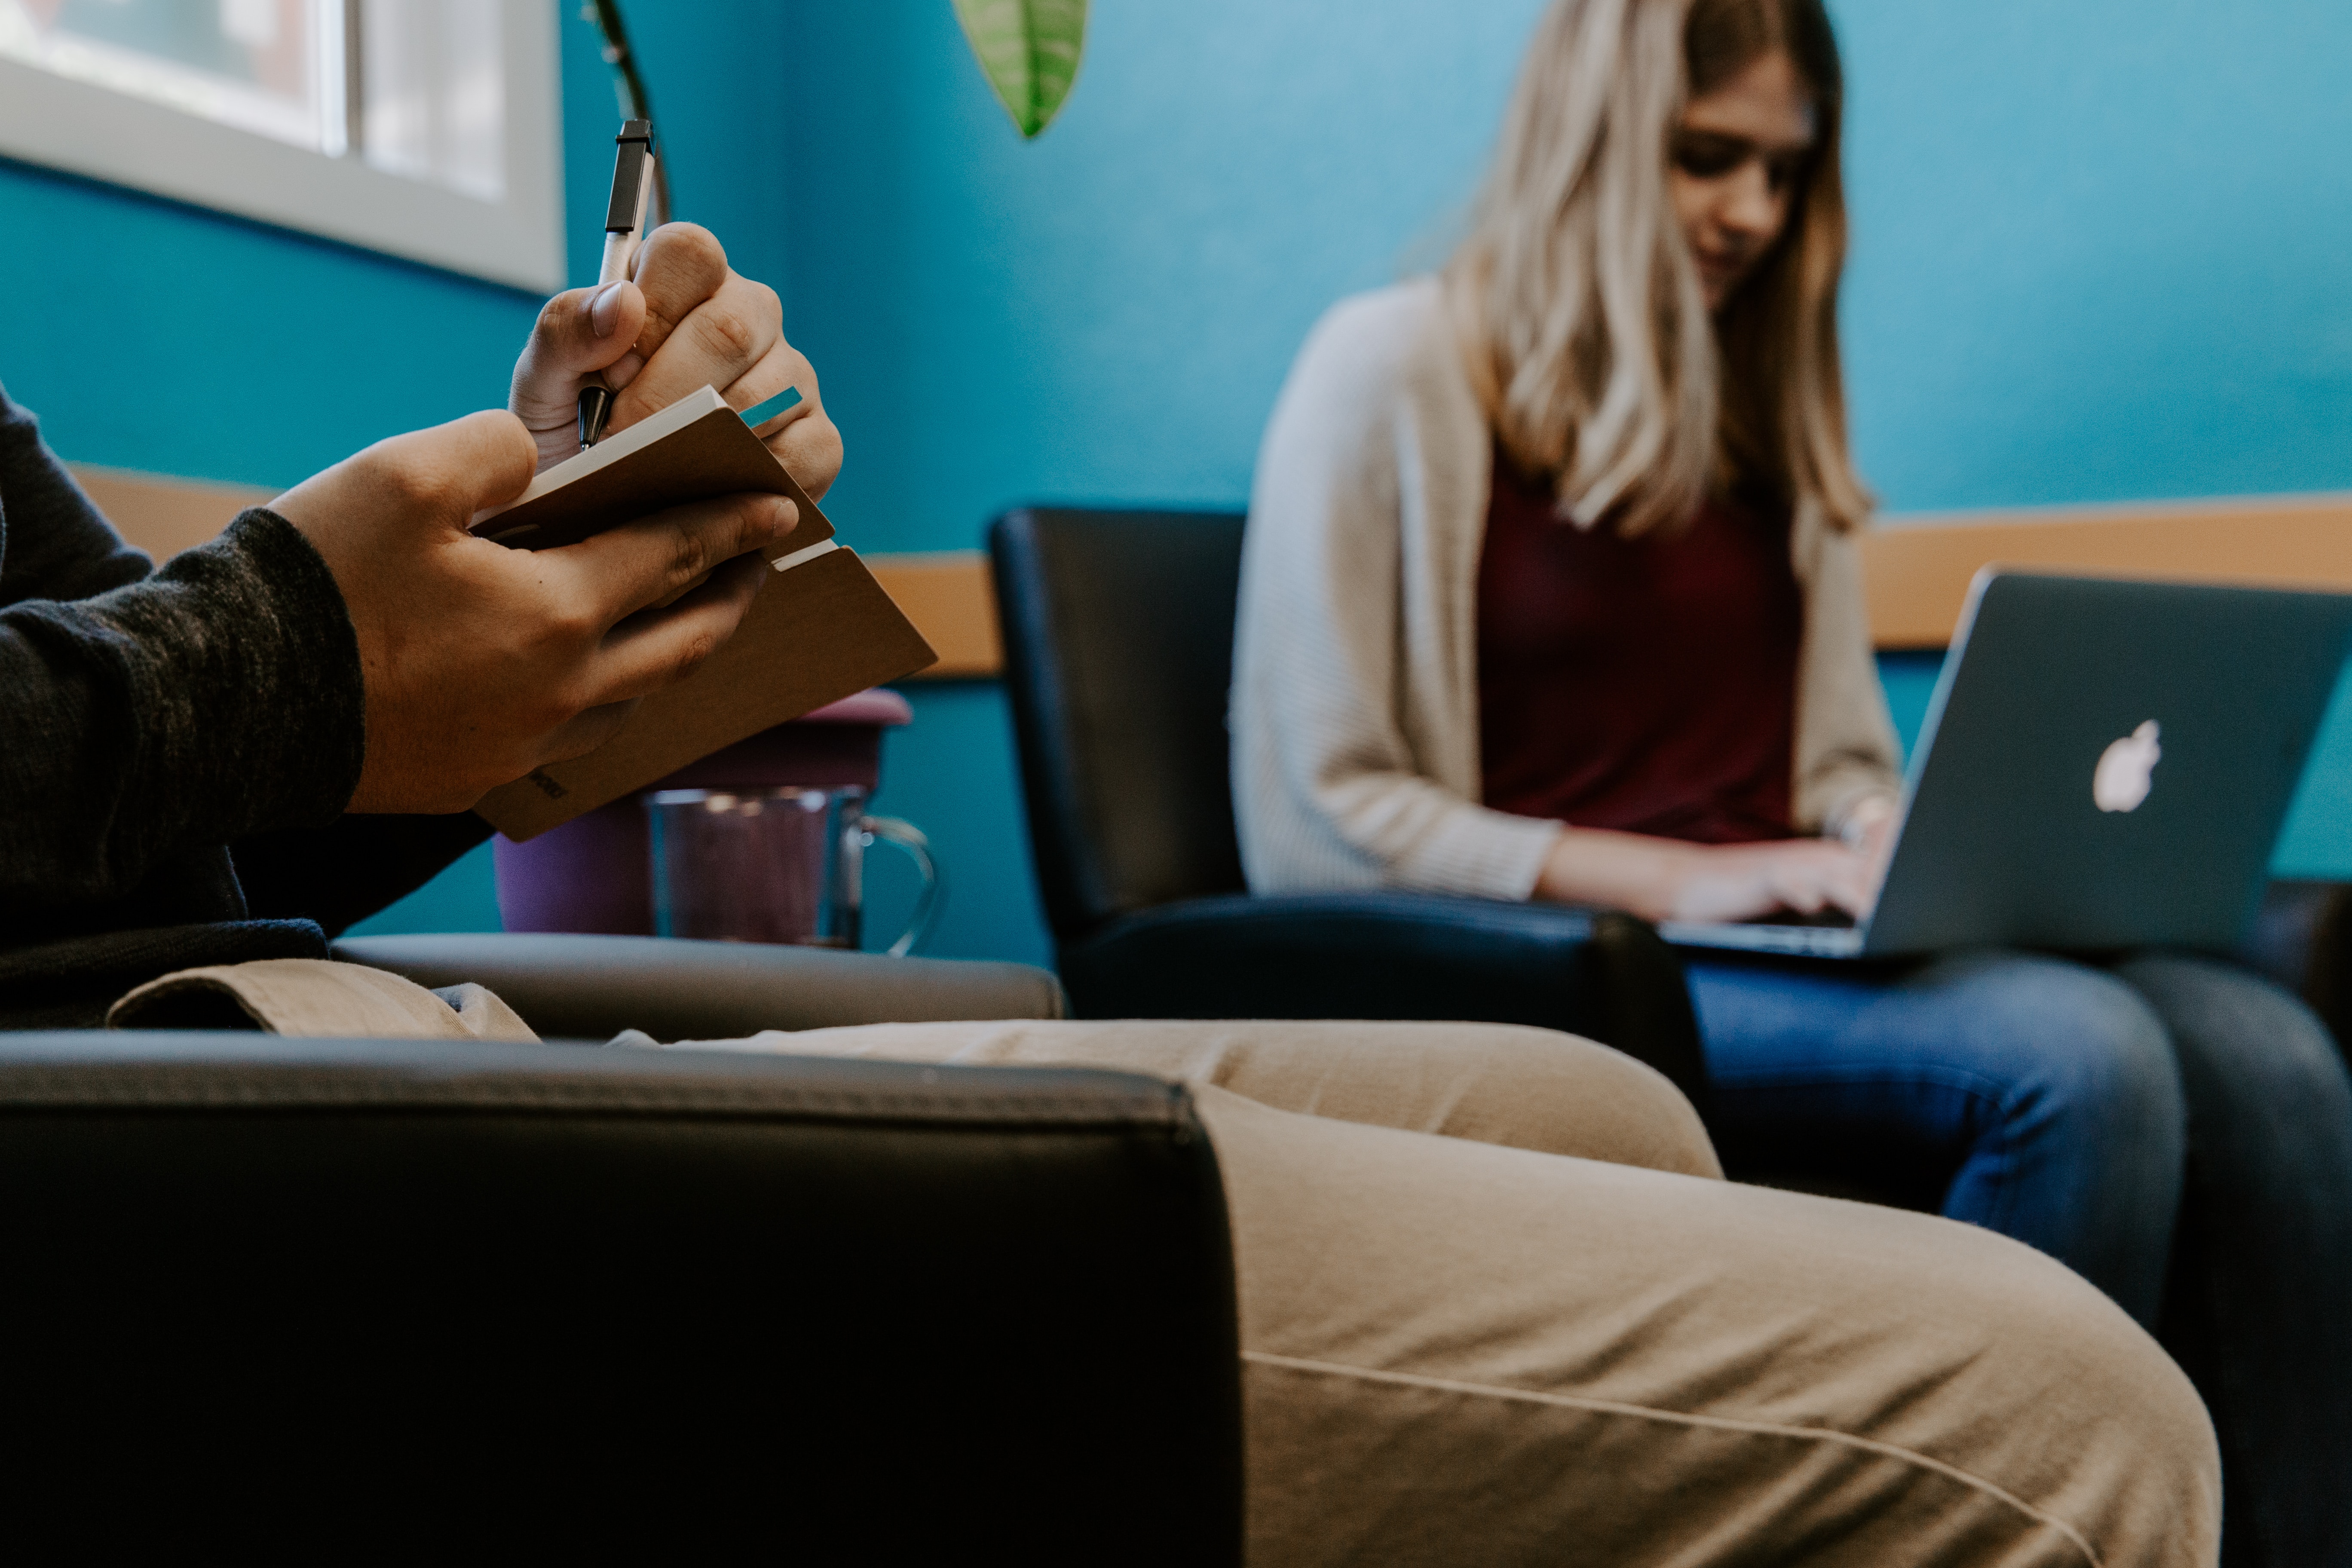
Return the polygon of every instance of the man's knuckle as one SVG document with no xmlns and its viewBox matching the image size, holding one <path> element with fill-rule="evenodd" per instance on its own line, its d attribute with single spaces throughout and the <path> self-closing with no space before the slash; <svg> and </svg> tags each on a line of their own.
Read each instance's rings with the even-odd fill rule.
<svg viewBox="0 0 2352 1568">
<path fill-rule="evenodd" d="M 705 271 L 723 270 L 727 264 L 723 247 L 712 231 L 699 225 L 681 222 L 665 226 L 662 235 L 673 258 L 677 261 Z"/>
<path fill-rule="evenodd" d="M 689 300 L 705 298 L 716 291 L 729 273 L 724 252 L 714 236 L 698 226 L 676 222 L 658 230 L 647 242 L 638 280 L 649 298 L 669 297 Z"/>
<path fill-rule="evenodd" d="M 386 483 L 392 471 L 399 466 L 396 459 L 380 446 L 366 448 L 346 459 L 338 468 L 353 484 L 373 489 Z"/>
<path fill-rule="evenodd" d="M 705 664 L 719 649 L 722 639 L 716 630 L 707 627 L 697 627 L 683 641 L 677 652 L 672 669 L 672 679 L 683 679 Z"/>
<path fill-rule="evenodd" d="M 684 319 L 684 312 L 672 309 L 667 301 L 657 301 L 649 293 L 644 324 L 632 348 L 634 353 L 642 358 L 650 358 L 678 327 Z"/>
<path fill-rule="evenodd" d="M 715 543 L 707 529 L 679 528 L 673 536 L 668 574 L 672 585 L 683 585 L 707 574 L 717 562 Z"/>
<path fill-rule="evenodd" d="M 604 629 L 603 619 L 593 604 L 584 595 L 561 594 L 551 597 L 544 611 L 544 622 L 549 637 L 562 646 L 575 647 L 599 639 Z"/>
<path fill-rule="evenodd" d="M 740 364 L 753 363 L 768 346 L 761 324 L 730 306 L 714 306 L 698 312 L 694 320 L 705 346 L 726 363 Z"/>
<path fill-rule="evenodd" d="M 437 508 L 446 496 L 449 487 L 448 477 L 435 465 L 414 461 L 384 463 L 370 478 L 372 485 L 405 510 L 430 510 Z"/>
</svg>

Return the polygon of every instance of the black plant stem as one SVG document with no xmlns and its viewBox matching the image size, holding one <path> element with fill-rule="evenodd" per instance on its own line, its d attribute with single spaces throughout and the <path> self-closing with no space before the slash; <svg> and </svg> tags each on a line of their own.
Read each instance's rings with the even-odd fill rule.
<svg viewBox="0 0 2352 1568">
<path fill-rule="evenodd" d="M 597 26 L 604 40 L 604 59 L 619 73 L 630 107 L 625 117 L 654 121 L 649 97 L 629 42 L 617 0 L 591 0 L 583 14 Z M 669 220 L 671 208 L 668 177 L 669 150 L 666 142 L 657 142 L 657 156 L 655 162 L 654 227 Z"/>
</svg>

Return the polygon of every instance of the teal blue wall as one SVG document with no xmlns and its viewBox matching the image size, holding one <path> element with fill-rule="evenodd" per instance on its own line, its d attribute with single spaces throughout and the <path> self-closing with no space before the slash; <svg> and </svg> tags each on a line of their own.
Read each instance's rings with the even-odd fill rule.
<svg viewBox="0 0 2352 1568">
<path fill-rule="evenodd" d="M 1324 305 L 1438 256 L 1476 173 L 1538 0 L 1098 0 L 1087 66 L 1064 117 L 1035 144 L 1021 144 L 971 67 L 946 0 L 637 0 L 629 9 L 674 157 L 681 214 L 712 223 L 745 268 L 777 283 L 847 439 L 848 465 L 828 510 L 867 550 L 969 549 L 992 514 L 1022 500 L 1238 504 L 1258 432 L 1291 353 Z M 2352 190 L 2341 170 L 2352 106 L 2336 78 L 2352 51 L 2352 11 L 2335 0 L 2255 0 L 2226 8 L 2180 0 L 1845 0 L 1856 245 L 1846 323 L 1863 466 L 1894 511 L 2352 487 Z M 0 259 L 18 308 L 0 320 L 0 373 L 75 458 L 268 483 L 287 482 L 380 435 L 496 402 L 535 302 L 511 292 L 0 164 L 17 242 Z M 916 688 L 917 726 L 892 738 L 882 804 L 933 831 L 954 883 L 936 952 L 1044 957 L 1000 693 L 973 682 Z M 2352 704 L 2341 702 L 2279 855 L 2282 871 L 2352 876 Z M 564 5 L 567 189 L 575 214 L 600 203 L 613 111 L 607 76 Z M 384 919 L 390 926 L 468 928 L 495 920 L 480 858 Z M 1916 712 L 1929 677 L 1916 659 L 1887 669 L 1897 710 Z M 152 387 L 194 373 L 215 393 L 183 413 Z M 573 272 L 592 265 L 575 222 Z"/>
<path fill-rule="evenodd" d="M 2336 0 L 1854 0 L 1836 6 L 1852 67 L 1854 259 L 1846 313 L 1856 436 L 1867 473 L 1896 510 L 2352 488 L 2352 186 L 2343 157 L 2352 140 L 2352 8 Z"/>
</svg>

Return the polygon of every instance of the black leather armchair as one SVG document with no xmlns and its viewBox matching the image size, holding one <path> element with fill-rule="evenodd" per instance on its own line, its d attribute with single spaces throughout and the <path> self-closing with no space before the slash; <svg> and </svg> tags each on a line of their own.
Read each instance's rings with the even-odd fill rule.
<svg viewBox="0 0 2352 1568">
<path fill-rule="evenodd" d="M 286 1040 L 252 1034 L 0 1034 L 0 1246 L 12 1539 L 69 1538 L 74 1556 L 215 1544 L 247 1555 L 712 1555 L 751 1548 L 819 1562 L 950 1561 L 1003 1552 L 1027 1562 L 1239 1563 L 1242 1415 L 1231 1243 L 1214 1153 L 1181 1088 L 1127 1075 L 541 1046 Z"/>
<path fill-rule="evenodd" d="M 1586 1035 L 1647 1060 L 1703 1101 L 1704 1061 L 1679 961 L 1649 926 L 1624 915 L 1388 891 L 1251 898 L 1240 864 L 1228 784 L 1225 718 L 1244 518 L 1234 513 L 1029 510 L 1012 511 L 992 524 L 990 546 L 1036 870 L 1065 985 L 1078 1016 L 1415 1018 L 1534 1024 Z"/>
</svg>

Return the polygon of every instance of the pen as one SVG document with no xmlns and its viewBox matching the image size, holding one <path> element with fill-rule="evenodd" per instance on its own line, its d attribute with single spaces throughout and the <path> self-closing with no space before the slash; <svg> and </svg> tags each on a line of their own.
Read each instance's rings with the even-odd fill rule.
<svg viewBox="0 0 2352 1568">
<path fill-rule="evenodd" d="M 655 158 L 650 121 L 627 120 L 616 138 L 616 163 L 605 221 L 605 237 L 598 288 L 628 279 L 644 224 L 652 186 Z M 577 407 L 582 447 L 593 447 L 602 437 L 614 395 L 600 376 L 580 392 Z"/>
</svg>

